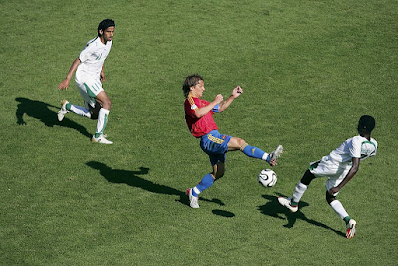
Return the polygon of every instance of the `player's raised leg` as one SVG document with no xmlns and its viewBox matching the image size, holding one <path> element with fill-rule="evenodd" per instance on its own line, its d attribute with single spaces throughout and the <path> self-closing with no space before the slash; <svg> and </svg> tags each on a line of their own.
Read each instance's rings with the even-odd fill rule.
<svg viewBox="0 0 398 266">
<path fill-rule="evenodd" d="M 287 208 L 291 211 L 293 212 L 297 212 L 298 208 L 298 204 L 306 190 L 308 189 L 308 186 L 314 178 L 317 178 L 309 171 L 311 170 L 307 170 L 304 174 L 300 181 L 297 184 L 294 190 L 292 197 L 284 198 L 285 197 L 280 197 L 278 198 L 278 202 L 283 206 Z"/>
<path fill-rule="evenodd" d="M 282 154 L 283 150 L 283 146 L 279 145 L 273 152 L 269 154 L 260 149 L 260 148 L 253 146 L 250 145 L 242 139 L 236 137 L 232 137 L 230 141 L 228 143 L 228 150 L 232 151 L 233 150 L 240 150 L 246 155 L 253 158 L 256 158 L 267 161 L 270 166 L 272 166 L 276 165 L 276 161 L 278 157 Z"/>
<path fill-rule="evenodd" d="M 90 111 L 83 107 L 75 105 L 73 105 L 66 100 L 63 100 L 62 102 L 60 111 L 58 113 L 58 120 L 61 121 L 63 120 L 66 113 L 71 112 L 78 114 L 78 115 L 86 117 L 91 118 L 91 114 Z"/>
</svg>

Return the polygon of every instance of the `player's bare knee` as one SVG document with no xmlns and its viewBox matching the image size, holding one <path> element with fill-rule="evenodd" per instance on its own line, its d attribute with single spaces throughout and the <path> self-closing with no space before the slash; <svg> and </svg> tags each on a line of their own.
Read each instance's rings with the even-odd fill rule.
<svg viewBox="0 0 398 266">
<path fill-rule="evenodd" d="M 107 100 L 103 102 L 102 107 L 103 108 L 107 110 L 111 110 L 111 106 L 112 104 L 110 100 Z"/>
<path fill-rule="evenodd" d="M 330 203 L 334 201 L 335 199 L 336 201 L 336 197 L 332 195 L 331 196 L 327 190 L 326 193 L 325 197 L 328 204 L 330 205 Z"/>
<path fill-rule="evenodd" d="M 245 140 L 238 138 L 237 141 L 241 151 L 242 150 L 249 144 L 245 141 Z"/>
</svg>

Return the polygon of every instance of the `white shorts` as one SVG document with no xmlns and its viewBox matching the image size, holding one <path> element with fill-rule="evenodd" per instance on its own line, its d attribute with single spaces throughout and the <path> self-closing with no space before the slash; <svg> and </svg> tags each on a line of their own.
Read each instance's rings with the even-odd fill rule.
<svg viewBox="0 0 398 266">
<path fill-rule="evenodd" d="M 324 156 L 320 161 L 310 163 L 309 171 L 316 177 L 327 177 L 325 184 L 326 189 L 329 190 L 334 187 L 338 186 L 343 180 L 349 171 L 352 165 L 346 164 L 339 164 L 331 160 L 328 156 Z M 334 194 L 335 197 L 338 193 Z"/>
<path fill-rule="evenodd" d="M 86 109 L 89 109 L 89 105 L 93 108 L 95 108 L 96 103 L 95 99 L 98 94 L 103 91 L 101 80 L 87 79 L 83 82 L 79 82 L 81 81 L 76 80 L 76 85 L 78 88 L 81 95 L 84 100 Z"/>
</svg>

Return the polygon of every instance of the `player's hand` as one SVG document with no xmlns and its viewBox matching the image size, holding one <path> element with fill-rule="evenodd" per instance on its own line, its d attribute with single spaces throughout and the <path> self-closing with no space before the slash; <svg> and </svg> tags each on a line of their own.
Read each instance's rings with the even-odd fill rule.
<svg viewBox="0 0 398 266">
<path fill-rule="evenodd" d="M 232 96 L 235 98 L 239 97 L 240 95 L 243 91 L 241 87 L 239 86 L 237 86 L 232 92 Z"/>
<path fill-rule="evenodd" d="M 62 81 L 58 87 L 58 90 L 63 90 L 63 89 L 67 90 L 69 86 L 70 82 L 68 79 L 64 79 L 66 80 Z"/>
<path fill-rule="evenodd" d="M 100 78 L 101 82 L 104 82 L 106 80 L 106 76 L 105 76 L 104 72 L 101 72 Z"/>
<path fill-rule="evenodd" d="M 214 101 L 218 104 L 220 104 L 223 100 L 223 96 L 220 94 L 219 94 L 215 97 Z"/>
</svg>

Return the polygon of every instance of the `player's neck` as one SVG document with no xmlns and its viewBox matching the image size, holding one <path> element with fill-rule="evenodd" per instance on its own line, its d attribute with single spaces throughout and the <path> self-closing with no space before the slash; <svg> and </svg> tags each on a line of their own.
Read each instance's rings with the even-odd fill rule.
<svg viewBox="0 0 398 266">
<path fill-rule="evenodd" d="M 371 137 L 370 133 L 360 133 L 360 137 L 361 136 L 369 140 L 370 142 Z"/>
<path fill-rule="evenodd" d="M 105 40 L 102 35 L 100 38 L 100 40 L 105 46 L 107 42 L 106 40 L 105 42 Z"/>
<path fill-rule="evenodd" d="M 188 96 L 195 98 L 199 98 L 198 94 L 197 96 L 196 94 L 197 93 L 195 93 L 191 91 L 192 92 L 189 92 Z"/>
</svg>

